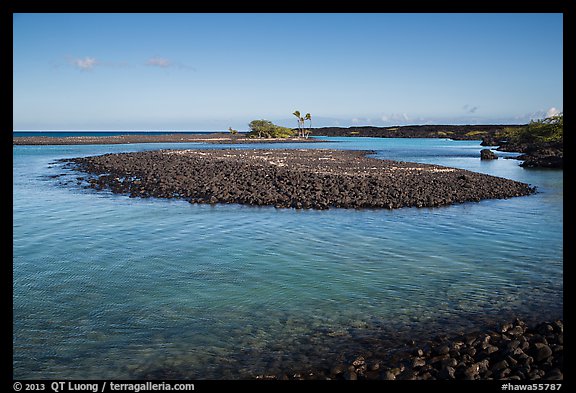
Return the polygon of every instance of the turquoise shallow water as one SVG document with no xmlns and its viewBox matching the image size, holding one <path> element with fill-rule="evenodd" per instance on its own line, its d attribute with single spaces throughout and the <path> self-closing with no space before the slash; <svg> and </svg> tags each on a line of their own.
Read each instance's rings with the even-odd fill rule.
<svg viewBox="0 0 576 393">
<path fill-rule="evenodd" d="M 303 211 L 232 205 L 192 205 L 184 201 L 137 199 L 79 188 L 74 180 L 76 176 L 53 162 L 61 158 L 158 148 L 221 148 L 225 146 L 197 144 L 154 144 L 54 146 L 13 146 L 13 314 L 14 378 L 134 378 L 166 376 L 181 378 L 243 378 L 263 373 L 325 365 L 340 354 L 362 350 L 374 338 L 393 343 L 410 336 L 472 328 L 518 315 L 530 321 L 563 316 L 562 171 L 521 169 L 516 160 L 479 161 L 479 142 L 427 139 L 327 138 L 329 143 L 304 145 L 294 144 L 239 146 L 243 148 L 333 148 L 374 150 L 376 157 L 448 165 L 523 181 L 539 187 L 536 195 L 505 200 L 490 200 L 432 209 Z"/>
</svg>

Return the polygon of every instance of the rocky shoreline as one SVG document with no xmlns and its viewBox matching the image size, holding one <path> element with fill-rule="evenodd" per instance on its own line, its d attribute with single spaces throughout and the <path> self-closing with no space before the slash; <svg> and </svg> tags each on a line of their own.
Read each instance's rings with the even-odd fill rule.
<svg viewBox="0 0 576 393">
<path fill-rule="evenodd" d="M 200 143 L 223 144 L 241 144 L 264 143 L 305 143 L 323 142 L 315 139 L 293 137 L 291 138 L 251 138 L 245 135 L 241 134 L 232 135 L 228 133 L 196 134 L 184 133 L 173 133 L 175 134 L 152 135 L 139 134 L 135 135 L 93 136 L 77 136 L 57 137 L 45 136 L 13 137 L 13 145 L 71 145 L 94 144 L 119 144 L 142 143 Z"/>
<path fill-rule="evenodd" d="M 513 158 L 524 161 L 519 165 L 526 168 L 544 168 L 563 169 L 563 143 L 543 143 L 517 144 L 491 141 L 489 142 L 499 144 L 498 151 L 513 152 L 523 153 Z M 487 142 L 483 141 L 484 145 Z"/>
<path fill-rule="evenodd" d="M 491 330 L 451 336 L 438 336 L 431 340 L 421 342 L 411 341 L 399 352 L 389 352 L 376 346 L 369 348 L 363 353 L 354 355 L 321 369 L 284 372 L 277 374 L 260 374 L 255 379 L 286 380 L 322 379 L 339 380 L 516 380 L 563 380 L 563 319 L 529 326 L 522 320 L 516 319 Z"/>
<path fill-rule="evenodd" d="M 465 170 L 434 165 L 384 160 L 366 157 L 371 152 L 316 149 L 263 150 L 259 149 L 216 149 L 212 150 L 164 150 L 114 154 L 61 160 L 78 170 L 94 175 L 88 178 L 78 177 L 78 183 L 94 189 L 106 189 L 133 197 L 179 198 L 194 203 L 232 203 L 252 205 L 268 205 L 280 208 L 298 208 L 327 209 L 332 207 L 351 208 L 374 208 L 433 207 L 479 200 L 531 195 L 536 189 L 524 183 Z"/>
</svg>

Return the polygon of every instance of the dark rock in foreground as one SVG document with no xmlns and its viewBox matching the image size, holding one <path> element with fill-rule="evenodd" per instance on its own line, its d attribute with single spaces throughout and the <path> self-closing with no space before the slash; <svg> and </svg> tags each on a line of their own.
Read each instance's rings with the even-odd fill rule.
<svg viewBox="0 0 576 393">
<path fill-rule="evenodd" d="M 524 321 L 517 320 L 501 325 L 498 329 L 450 337 L 441 337 L 422 343 L 412 342 L 412 350 L 396 355 L 392 358 L 383 358 L 373 355 L 372 348 L 367 348 L 366 352 L 353 355 L 341 362 L 322 369 L 285 373 L 277 375 L 258 375 L 256 379 L 304 379 L 369 380 L 539 380 L 563 380 L 563 321 L 545 322 L 529 328 Z"/>
<path fill-rule="evenodd" d="M 432 207 L 492 198 L 506 198 L 531 194 L 536 190 L 524 183 L 459 169 L 432 165 L 367 158 L 369 152 L 329 150 L 167 150 L 114 154 L 65 160 L 74 163 L 75 168 L 99 176 L 88 180 L 90 188 L 109 189 L 115 193 L 128 194 L 133 197 L 183 198 L 193 203 L 233 203 L 282 207 L 325 209 L 332 207 L 355 208 L 371 208 Z"/>
</svg>

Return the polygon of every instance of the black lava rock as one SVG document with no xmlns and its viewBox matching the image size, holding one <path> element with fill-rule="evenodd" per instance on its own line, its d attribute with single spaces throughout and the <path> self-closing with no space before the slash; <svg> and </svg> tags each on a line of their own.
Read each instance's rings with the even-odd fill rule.
<svg viewBox="0 0 576 393">
<path fill-rule="evenodd" d="M 498 159 L 498 157 L 492 150 L 488 149 L 482 149 L 480 153 L 482 161 L 483 160 L 487 160 Z"/>
<path fill-rule="evenodd" d="M 106 189 L 133 197 L 181 198 L 191 203 L 267 205 L 279 208 L 313 209 L 344 208 L 374 208 L 431 207 L 496 198 L 507 198 L 532 194 L 536 190 L 524 183 L 459 169 L 432 165 L 376 159 L 365 157 L 371 152 L 312 149 L 288 150 L 167 150 L 114 154 L 65 160 L 78 170 L 94 175 L 87 182 L 92 189 Z"/>
</svg>

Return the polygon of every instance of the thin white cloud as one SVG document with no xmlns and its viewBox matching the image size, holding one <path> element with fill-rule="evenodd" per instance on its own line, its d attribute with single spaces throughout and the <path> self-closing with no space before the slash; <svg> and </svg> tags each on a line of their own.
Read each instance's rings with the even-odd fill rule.
<svg viewBox="0 0 576 393">
<path fill-rule="evenodd" d="M 406 122 L 411 120 L 411 118 L 405 113 L 392 113 L 394 114 L 390 114 L 381 116 L 381 120 L 384 122 Z"/>
<path fill-rule="evenodd" d="M 131 65 L 125 61 L 117 62 L 104 62 L 89 56 L 78 58 L 67 56 L 67 62 L 76 68 L 82 71 L 88 71 L 93 70 L 96 66 L 101 67 L 126 67 Z M 194 67 L 172 62 L 170 59 L 158 56 L 154 56 L 145 61 L 145 65 L 154 67 L 165 68 L 172 68 L 176 67 L 179 69 L 197 71 Z"/>
<path fill-rule="evenodd" d="M 172 60 L 159 56 L 155 56 L 148 59 L 145 63 L 145 65 L 150 66 L 164 68 L 170 68 L 174 69 L 174 68 L 182 70 L 192 71 L 196 72 L 196 68 L 188 65 L 177 62 L 173 62 Z"/>
<path fill-rule="evenodd" d="M 527 122 L 534 120 L 540 120 L 542 119 L 551 117 L 562 113 L 562 110 L 560 110 L 554 107 L 550 107 L 547 111 L 541 110 L 525 114 L 523 114 L 513 117 L 516 119 Z"/>
<path fill-rule="evenodd" d="M 548 118 L 555 116 L 561 113 L 561 111 L 554 107 L 550 107 L 546 113 L 545 117 Z"/>
<path fill-rule="evenodd" d="M 367 117 L 365 118 L 357 117 L 355 117 L 351 119 L 351 122 L 354 124 L 370 125 L 372 123 L 372 119 Z"/>
<path fill-rule="evenodd" d="M 72 64 L 79 69 L 84 71 L 91 70 L 95 67 L 94 66 L 98 64 L 98 63 L 96 59 L 91 57 L 83 57 L 85 58 L 80 58 L 72 59 Z"/>
<path fill-rule="evenodd" d="M 151 66 L 155 66 L 163 68 L 166 68 L 172 66 L 172 62 L 169 59 L 156 56 L 147 60 L 145 64 Z"/>
</svg>

